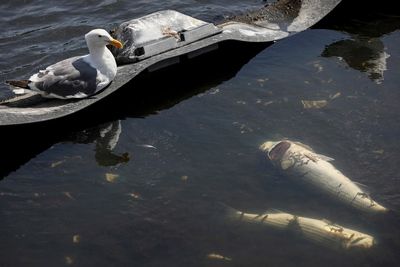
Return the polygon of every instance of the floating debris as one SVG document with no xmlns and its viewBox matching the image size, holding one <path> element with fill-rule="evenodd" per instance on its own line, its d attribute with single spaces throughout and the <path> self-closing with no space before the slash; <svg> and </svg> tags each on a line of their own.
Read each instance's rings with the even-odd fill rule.
<svg viewBox="0 0 400 267">
<path fill-rule="evenodd" d="M 232 259 L 228 257 L 226 257 L 222 255 L 215 253 L 211 253 L 207 255 L 208 260 L 209 259 L 218 260 L 231 261 Z"/>
<path fill-rule="evenodd" d="M 144 144 L 142 145 L 138 145 L 141 147 L 145 148 L 158 149 L 156 147 L 148 144 Z"/>
<path fill-rule="evenodd" d="M 272 163 L 276 167 L 288 174 L 299 178 L 305 182 L 311 184 L 317 189 L 324 191 L 333 197 L 349 205 L 364 211 L 375 212 L 384 212 L 388 210 L 376 202 L 356 184 L 338 170 L 330 163 L 333 159 L 323 155 L 317 154 L 308 146 L 301 143 L 288 140 L 282 140 L 277 142 L 271 141 L 266 142 L 260 146 L 260 149 L 267 153 L 268 158 Z"/>
<path fill-rule="evenodd" d="M 307 109 L 319 109 L 324 107 L 327 106 L 328 102 L 327 100 L 318 100 L 314 101 L 308 100 L 301 100 L 302 103 L 304 108 Z"/>
<path fill-rule="evenodd" d="M 317 73 L 322 72 L 323 71 L 323 67 L 320 62 L 321 61 L 318 61 L 314 62 L 313 66 L 317 69 Z"/>
<path fill-rule="evenodd" d="M 111 183 L 115 182 L 119 176 L 118 174 L 108 173 L 106 173 L 105 176 L 106 180 Z"/>
<path fill-rule="evenodd" d="M 233 122 L 232 125 L 237 126 L 239 129 L 241 134 L 247 133 L 249 132 L 253 132 L 253 129 L 246 125 L 247 124 L 237 122 Z"/>
<path fill-rule="evenodd" d="M 262 105 L 266 106 L 270 105 L 274 103 L 274 101 L 268 101 L 266 102 Z"/>
<path fill-rule="evenodd" d="M 72 265 L 74 262 L 73 258 L 69 256 L 65 256 L 65 259 L 64 257 L 66 265 Z"/>
<path fill-rule="evenodd" d="M 278 229 L 291 231 L 313 242 L 334 248 L 341 248 L 347 250 L 355 248 L 362 249 L 370 249 L 375 244 L 374 237 L 368 234 L 364 233 L 335 224 L 326 220 L 317 219 L 297 216 L 289 213 L 281 212 L 272 212 L 261 214 L 255 214 L 245 213 L 228 207 L 228 217 L 235 220 L 243 221 L 249 223 L 255 223 L 259 225 L 264 225 Z"/>
<path fill-rule="evenodd" d="M 183 181 L 187 181 L 188 180 L 188 176 L 187 175 L 183 175 L 182 177 L 181 175 L 181 180 Z"/>
<path fill-rule="evenodd" d="M 220 92 L 220 89 L 219 88 L 215 88 L 215 89 L 210 91 L 209 93 L 210 95 L 214 95 Z"/>
<path fill-rule="evenodd" d="M 51 163 L 51 168 L 54 168 L 60 165 L 65 162 L 65 160 L 62 160 L 58 161 Z"/>
<path fill-rule="evenodd" d="M 341 96 L 341 92 L 337 92 L 336 94 L 329 96 L 330 100 L 333 100 Z"/>
<path fill-rule="evenodd" d="M 77 244 L 80 243 L 81 239 L 80 235 L 78 234 L 74 234 L 72 239 L 73 243 Z"/>
<path fill-rule="evenodd" d="M 135 199 L 139 199 L 142 197 L 138 194 L 133 192 L 128 194 L 130 195 L 128 196 L 130 196 Z"/>
<path fill-rule="evenodd" d="M 376 150 L 372 151 L 373 153 L 381 155 L 384 154 L 384 150 L 382 149 L 378 149 L 380 150 Z"/>
<path fill-rule="evenodd" d="M 304 108 L 307 109 L 319 109 L 323 108 L 327 106 L 329 102 L 328 100 L 301 100 L 302 103 Z M 335 99 L 341 96 L 341 92 L 338 92 L 333 95 L 330 95 L 329 98 L 330 101 Z"/>
<path fill-rule="evenodd" d="M 268 79 L 259 79 L 255 80 L 257 81 L 260 87 L 263 87 L 265 83 Z"/>
<path fill-rule="evenodd" d="M 72 200 L 76 200 L 71 194 L 70 192 L 63 192 L 63 194 L 67 197 Z"/>
</svg>

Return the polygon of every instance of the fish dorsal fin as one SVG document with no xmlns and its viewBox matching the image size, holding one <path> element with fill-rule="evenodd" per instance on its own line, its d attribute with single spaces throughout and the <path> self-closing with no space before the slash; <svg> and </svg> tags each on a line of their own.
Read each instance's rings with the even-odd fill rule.
<svg viewBox="0 0 400 267">
<path fill-rule="evenodd" d="M 330 157 L 320 154 L 315 154 L 318 158 L 322 160 L 330 162 L 328 161 L 334 161 L 334 159 Z"/>
<path fill-rule="evenodd" d="M 337 228 L 336 231 L 342 229 L 343 227 L 330 220 L 326 219 L 322 219 L 323 222 L 327 224 L 326 225 L 332 229 L 333 228 Z"/>
<path fill-rule="evenodd" d="M 315 151 L 309 146 L 300 142 L 296 141 L 297 142 L 292 142 L 295 143 L 297 145 L 302 147 L 310 151 L 317 157 L 322 160 L 329 161 L 333 161 L 334 159 L 330 157 L 320 154 L 315 153 Z"/>
<path fill-rule="evenodd" d="M 364 192 L 368 194 L 369 194 L 369 187 L 367 185 L 357 182 L 353 181 L 353 183 L 360 187 L 363 191 Z"/>
<path fill-rule="evenodd" d="M 334 161 L 334 159 L 330 157 L 320 154 L 315 153 L 315 151 L 309 146 L 300 142 L 297 141 L 292 143 L 296 143 L 294 144 L 298 145 L 312 152 L 313 152 L 314 155 L 320 159 L 326 161 Z"/>
<path fill-rule="evenodd" d="M 331 221 L 327 219 L 322 219 L 322 221 L 328 225 L 333 225 L 335 224 Z"/>
</svg>

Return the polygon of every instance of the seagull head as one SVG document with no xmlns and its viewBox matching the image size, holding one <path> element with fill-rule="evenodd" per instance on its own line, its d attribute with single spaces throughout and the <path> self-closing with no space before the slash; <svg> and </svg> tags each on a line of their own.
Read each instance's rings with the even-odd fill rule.
<svg viewBox="0 0 400 267">
<path fill-rule="evenodd" d="M 122 48 L 123 44 L 119 41 L 111 37 L 109 33 L 106 30 L 102 29 L 94 29 L 87 33 L 85 36 L 86 41 L 89 48 L 89 49 L 97 47 L 104 47 L 107 45 L 112 45 L 118 48 Z"/>
</svg>

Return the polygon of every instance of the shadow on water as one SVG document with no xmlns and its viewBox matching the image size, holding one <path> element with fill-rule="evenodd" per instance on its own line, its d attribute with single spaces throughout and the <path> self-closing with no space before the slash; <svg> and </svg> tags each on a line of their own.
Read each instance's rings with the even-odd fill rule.
<svg viewBox="0 0 400 267">
<path fill-rule="evenodd" d="M 186 99 L 203 92 L 233 77 L 246 63 L 270 44 L 260 43 L 255 44 L 234 42 L 221 43 L 218 50 L 200 56 L 177 65 L 151 72 L 144 72 L 111 96 L 87 109 L 68 117 L 53 121 L 27 125 L 20 125 L 1 129 L 0 136 L 2 151 L 0 158 L 1 165 L 0 172 L 0 179 L 4 178 L 11 172 L 16 170 L 32 158 L 56 143 L 66 141 L 77 143 L 96 143 L 95 154 L 97 163 L 102 166 L 109 166 L 128 161 L 129 157 L 128 152 L 118 155 L 112 152 L 121 131 L 120 120 L 129 117 L 144 117 L 155 114 L 161 110 L 169 108 Z"/>
<path fill-rule="evenodd" d="M 117 91 L 113 96 L 107 99 L 101 105 L 116 109 L 112 112 L 107 112 L 107 114 L 121 118 L 130 117 L 144 117 L 152 114 L 156 114 L 159 110 L 167 109 L 182 101 L 216 86 L 227 80 L 232 79 L 243 66 L 271 43 L 245 43 L 230 41 L 219 45 L 219 49 L 196 58 L 188 60 L 176 65 L 153 72 L 145 72 L 133 80 L 122 90 Z M 88 109 L 90 113 L 96 109 Z M 95 116 L 93 114 L 88 117 Z"/>
</svg>

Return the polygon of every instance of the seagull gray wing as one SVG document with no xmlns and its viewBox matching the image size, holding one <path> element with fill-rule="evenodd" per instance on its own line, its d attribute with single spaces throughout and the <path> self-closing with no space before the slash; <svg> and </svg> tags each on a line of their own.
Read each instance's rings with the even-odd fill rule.
<svg viewBox="0 0 400 267">
<path fill-rule="evenodd" d="M 45 96 L 55 97 L 64 99 L 69 98 L 83 98 L 94 94 L 97 90 L 97 85 L 101 82 L 98 76 L 97 68 L 92 67 L 89 63 L 85 61 L 85 57 L 72 57 L 51 65 L 45 69 L 34 75 L 30 79 L 29 87 L 33 90 L 38 91 Z"/>
</svg>

